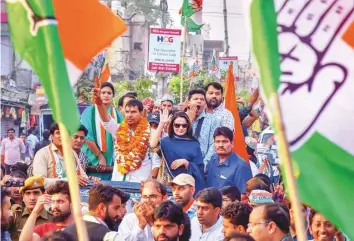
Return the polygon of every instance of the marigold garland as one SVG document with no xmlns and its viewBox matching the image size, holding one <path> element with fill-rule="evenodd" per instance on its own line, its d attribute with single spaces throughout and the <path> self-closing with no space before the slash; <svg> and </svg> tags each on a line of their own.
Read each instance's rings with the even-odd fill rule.
<svg viewBox="0 0 354 241">
<path fill-rule="evenodd" d="M 150 127 L 147 118 L 142 118 L 137 126 L 136 130 L 134 131 L 134 135 L 132 135 L 128 125 L 124 120 L 120 125 L 117 131 L 117 137 L 115 149 L 117 153 L 116 161 L 117 161 L 118 172 L 125 175 L 131 171 L 138 169 L 141 165 L 145 157 L 148 150 L 150 137 Z"/>
</svg>

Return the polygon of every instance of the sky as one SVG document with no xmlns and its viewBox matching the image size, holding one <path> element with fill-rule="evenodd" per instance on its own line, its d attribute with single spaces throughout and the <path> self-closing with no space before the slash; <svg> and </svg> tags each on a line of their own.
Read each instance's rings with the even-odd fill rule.
<svg viewBox="0 0 354 241">
<path fill-rule="evenodd" d="M 228 21 L 228 25 L 229 41 L 230 49 L 229 56 L 238 56 L 240 60 L 247 60 L 249 53 L 249 40 L 246 29 L 245 24 L 245 16 L 243 12 L 242 4 L 242 0 L 227 0 Z M 203 5 L 203 23 L 210 24 L 211 29 L 210 32 L 210 40 L 224 40 L 224 29 L 223 6 L 223 0 L 204 0 Z M 178 12 L 182 5 L 183 0 L 167 0 L 168 4 L 169 12 L 174 20 L 174 27 L 181 28 L 180 21 L 180 16 Z"/>
</svg>

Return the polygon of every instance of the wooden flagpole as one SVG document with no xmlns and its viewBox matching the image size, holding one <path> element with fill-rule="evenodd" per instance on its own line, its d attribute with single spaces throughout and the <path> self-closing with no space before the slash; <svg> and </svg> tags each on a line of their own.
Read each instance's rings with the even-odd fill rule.
<svg viewBox="0 0 354 241">
<path fill-rule="evenodd" d="M 183 101 L 183 89 L 184 71 L 184 65 L 185 51 L 185 47 L 187 35 L 187 18 L 185 15 L 185 19 L 183 33 L 184 34 L 183 39 L 182 52 L 181 57 L 182 57 L 181 61 L 180 76 L 180 102 L 182 105 Z"/>
<path fill-rule="evenodd" d="M 71 203 L 72 207 L 74 220 L 75 222 L 79 241 L 85 241 L 89 240 L 87 231 L 86 226 L 83 220 L 81 210 L 81 205 L 79 189 L 79 184 L 77 178 L 77 174 L 75 170 L 76 169 L 72 154 L 73 153 L 70 142 L 70 137 L 68 131 L 63 123 L 58 123 L 62 142 L 64 157 L 65 165 L 68 181 L 71 199 Z"/>
<path fill-rule="evenodd" d="M 287 182 L 289 192 L 290 196 L 291 206 L 294 212 L 296 234 L 297 236 L 297 240 L 302 241 L 307 241 L 307 236 L 305 230 L 305 224 L 302 213 L 302 208 L 298 192 L 297 187 L 296 181 L 292 164 L 291 157 L 288 144 L 287 142 L 286 135 L 283 122 L 281 120 L 281 115 L 280 102 L 277 94 L 275 94 L 274 101 L 274 124 L 278 134 L 277 137 L 279 141 L 277 142 L 278 144 L 280 159 L 284 166 L 286 182 Z"/>
</svg>

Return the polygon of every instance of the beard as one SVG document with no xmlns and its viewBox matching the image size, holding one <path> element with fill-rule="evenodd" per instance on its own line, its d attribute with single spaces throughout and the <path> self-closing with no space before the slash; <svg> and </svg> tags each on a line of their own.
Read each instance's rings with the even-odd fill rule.
<svg viewBox="0 0 354 241">
<path fill-rule="evenodd" d="M 175 236 L 171 237 L 166 236 L 165 234 L 161 234 L 157 236 L 154 237 L 154 240 L 157 241 L 158 241 L 160 237 L 163 238 L 167 239 L 167 241 L 178 241 L 179 239 L 179 237 L 178 232 Z"/>
<path fill-rule="evenodd" d="M 52 221 L 56 223 L 60 222 L 64 222 L 67 218 L 68 219 L 71 214 L 71 213 L 70 209 L 67 213 L 63 213 L 63 212 L 59 210 L 55 210 L 56 212 L 60 212 L 60 214 L 55 216 L 53 216 L 52 220 L 54 220 Z"/>
<path fill-rule="evenodd" d="M 113 231 L 117 229 L 114 229 L 118 226 L 118 222 L 120 221 L 115 221 L 119 219 L 114 219 L 110 217 L 108 213 L 108 209 L 107 208 L 105 217 L 103 221 L 105 222 L 109 229 Z"/>
<path fill-rule="evenodd" d="M 210 99 L 208 102 L 207 100 L 207 104 L 208 108 L 210 108 L 214 109 L 218 107 L 222 102 L 222 100 L 218 100 L 214 98 Z"/>
</svg>

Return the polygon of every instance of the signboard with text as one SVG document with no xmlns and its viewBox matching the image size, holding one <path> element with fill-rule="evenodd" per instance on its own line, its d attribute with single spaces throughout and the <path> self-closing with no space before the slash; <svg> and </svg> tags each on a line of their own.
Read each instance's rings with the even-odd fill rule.
<svg viewBox="0 0 354 241">
<path fill-rule="evenodd" d="M 182 30 L 178 29 L 170 29 L 154 28 L 150 28 L 149 49 L 149 53 L 148 70 L 152 71 L 165 72 L 179 72 L 180 69 L 181 39 Z"/>
<path fill-rule="evenodd" d="M 239 75 L 238 66 L 238 57 L 236 56 L 229 56 L 227 57 L 219 57 L 219 69 L 221 73 L 222 76 L 226 76 L 224 75 L 225 73 L 227 74 L 228 69 L 231 62 L 233 63 L 233 69 L 235 80 L 238 80 Z"/>
</svg>

